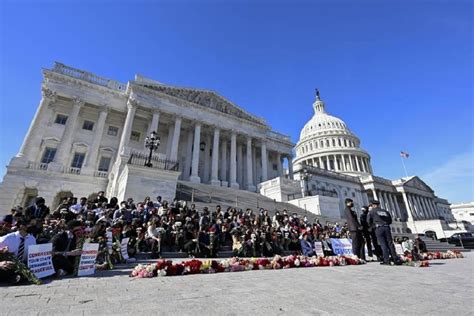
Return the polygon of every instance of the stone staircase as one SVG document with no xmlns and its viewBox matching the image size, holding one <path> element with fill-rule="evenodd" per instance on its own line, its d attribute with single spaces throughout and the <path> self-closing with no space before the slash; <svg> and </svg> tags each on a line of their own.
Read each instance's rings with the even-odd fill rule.
<svg viewBox="0 0 474 316">
<path fill-rule="evenodd" d="M 437 252 L 435 251 L 445 252 L 449 250 L 454 251 L 454 250 L 464 252 L 468 252 L 471 250 L 467 249 L 462 248 L 464 247 L 459 247 L 452 244 L 450 244 L 446 242 L 442 242 L 438 240 L 434 240 L 430 238 L 426 237 L 421 237 L 421 238 L 425 243 L 428 251 Z"/>
<path fill-rule="evenodd" d="M 241 209 L 251 208 L 254 212 L 258 212 L 258 208 L 263 208 L 268 210 L 272 217 L 276 210 L 282 211 L 283 209 L 287 209 L 289 214 L 296 213 L 301 217 L 307 215 L 310 222 L 316 217 L 323 223 L 331 220 L 322 216 L 316 215 L 292 204 L 284 202 L 277 202 L 258 193 L 242 190 L 238 190 L 230 188 L 213 186 L 204 184 L 200 184 L 184 181 L 178 181 L 176 195 L 178 199 L 190 202 L 194 201 L 198 210 L 205 206 L 212 210 L 219 204 L 224 209 L 228 207 L 235 207 Z"/>
</svg>

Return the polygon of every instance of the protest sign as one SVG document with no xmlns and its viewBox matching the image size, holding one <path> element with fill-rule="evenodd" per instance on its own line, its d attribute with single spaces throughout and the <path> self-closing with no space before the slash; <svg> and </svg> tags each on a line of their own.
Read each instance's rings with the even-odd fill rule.
<svg viewBox="0 0 474 316">
<path fill-rule="evenodd" d="M 318 241 L 314 242 L 315 251 L 316 255 L 320 256 L 324 256 L 323 248 L 322 246 L 322 242 Z"/>
<path fill-rule="evenodd" d="M 38 278 L 43 278 L 54 274 L 55 272 L 52 262 L 52 243 L 44 244 L 34 245 L 28 246 L 28 267 L 33 274 Z"/>
<path fill-rule="evenodd" d="M 95 243 L 84 243 L 78 269 L 78 276 L 82 276 L 91 275 L 95 273 L 95 263 L 97 256 L 98 252 L 99 244 Z"/>
<path fill-rule="evenodd" d="M 403 255 L 404 253 L 403 249 L 401 244 L 395 244 L 395 248 L 397 256 L 398 255 Z"/>
<path fill-rule="evenodd" d="M 129 259 L 128 250 L 127 250 L 129 238 L 123 238 L 121 244 L 121 252 L 123 259 L 127 260 Z"/>
<path fill-rule="evenodd" d="M 345 238 L 343 239 L 331 238 L 331 244 L 334 254 L 339 255 L 353 255 L 352 250 L 352 244 L 351 240 Z"/>
</svg>

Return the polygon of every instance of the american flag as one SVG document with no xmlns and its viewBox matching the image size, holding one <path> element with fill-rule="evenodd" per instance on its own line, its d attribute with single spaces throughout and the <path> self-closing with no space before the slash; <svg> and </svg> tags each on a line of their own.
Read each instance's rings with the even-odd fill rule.
<svg viewBox="0 0 474 316">
<path fill-rule="evenodd" d="M 401 150 L 400 155 L 401 157 L 405 158 L 409 158 L 409 153 L 402 151 Z"/>
</svg>

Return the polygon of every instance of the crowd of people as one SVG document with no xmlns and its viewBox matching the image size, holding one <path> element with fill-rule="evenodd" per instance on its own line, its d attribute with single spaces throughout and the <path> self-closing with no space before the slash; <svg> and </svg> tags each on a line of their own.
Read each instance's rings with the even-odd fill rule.
<svg viewBox="0 0 474 316">
<path fill-rule="evenodd" d="M 9 253 L 18 260 L 26 263 L 28 246 L 33 244 L 52 243 L 53 249 L 52 259 L 54 268 L 58 276 L 74 274 L 84 241 L 99 243 L 98 268 L 109 268 L 123 259 L 120 252 L 120 243 L 123 238 L 128 238 L 128 255 L 133 258 L 138 252 L 150 252 L 153 258 L 161 257 L 162 251 L 183 252 L 192 257 L 215 257 L 223 249 L 232 249 L 233 255 L 243 257 L 272 256 L 276 254 L 295 253 L 311 256 L 316 254 L 314 241 L 321 241 L 324 255 L 332 255 L 331 238 L 353 238 L 353 244 L 359 245 L 360 241 L 356 235 L 350 220 L 345 224 L 323 224 L 316 218 L 311 221 L 307 216 L 300 216 L 296 213 L 290 213 L 286 210 L 276 211 L 272 216 L 267 209 L 254 210 L 229 207 L 224 208 L 219 205 L 212 209 L 205 207 L 199 210 L 192 204 L 174 199 L 170 204 L 159 196 L 155 199 L 147 197 L 142 201 L 136 202 L 131 198 L 120 202 L 114 197 L 108 199 L 101 191 L 88 198 L 67 197 L 54 210 L 50 210 L 43 198 L 38 197 L 33 205 L 26 208 L 16 207 L 0 222 L 0 282 L 18 282 L 20 277 L 14 271 L 12 261 L 2 260 L 1 255 Z M 381 258 L 382 254 L 377 243 L 376 238 L 367 221 L 363 221 L 361 216 L 361 225 L 355 229 L 362 232 L 368 246 L 368 256 Z M 354 253 L 365 260 L 365 253 L 355 248 Z"/>
</svg>

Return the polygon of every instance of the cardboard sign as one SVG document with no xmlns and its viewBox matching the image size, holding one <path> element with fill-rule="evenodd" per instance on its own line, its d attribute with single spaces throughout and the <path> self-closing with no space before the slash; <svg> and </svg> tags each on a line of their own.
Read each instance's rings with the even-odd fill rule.
<svg viewBox="0 0 474 316">
<path fill-rule="evenodd" d="M 121 254 L 123 258 L 123 259 L 128 260 L 129 258 L 127 247 L 128 247 L 129 238 L 123 238 L 121 242 Z"/>
<path fill-rule="evenodd" d="M 319 241 L 315 241 L 314 244 L 315 252 L 317 256 L 324 256 L 323 248 L 322 244 L 323 243 Z"/>
<path fill-rule="evenodd" d="M 352 250 L 352 244 L 351 240 L 347 239 L 346 238 L 342 239 L 331 238 L 331 244 L 334 254 L 339 255 L 353 255 Z"/>
<path fill-rule="evenodd" d="M 404 253 L 403 248 L 401 244 L 396 243 L 395 246 L 396 254 L 401 255 L 405 254 Z"/>
<path fill-rule="evenodd" d="M 52 243 L 44 244 L 34 245 L 28 246 L 28 267 L 31 271 L 38 278 L 43 278 L 54 274 L 55 272 L 52 262 Z"/>
<path fill-rule="evenodd" d="M 80 260 L 78 271 L 78 276 L 82 276 L 93 275 L 95 272 L 95 263 L 97 256 L 99 247 L 99 243 L 84 243 Z"/>
<path fill-rule="evenodd" d="M 113 238 L 113 236 L 112 231 L 107 231 L 106 233 L 107 243 L 107 247 L 109 254 L 112 254 Z"/>
</svg>

